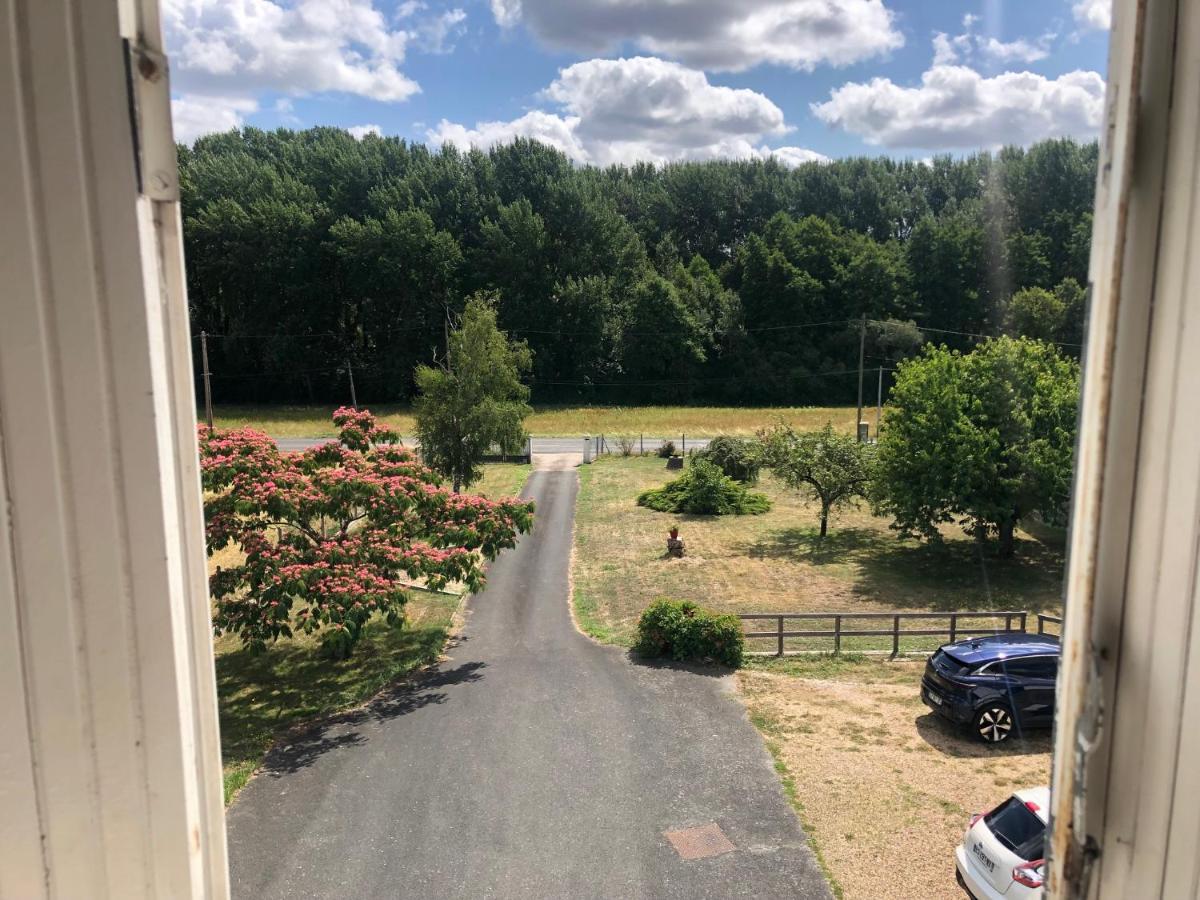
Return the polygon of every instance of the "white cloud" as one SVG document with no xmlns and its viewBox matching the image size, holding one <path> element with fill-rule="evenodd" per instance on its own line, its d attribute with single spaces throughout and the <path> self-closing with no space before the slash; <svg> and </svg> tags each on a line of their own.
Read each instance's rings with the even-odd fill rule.
<svg viewBox="0 0 1200 900">
<path fill-rule="evenodd" d="M 238 105 L 224 107 L 241 114 L 263 93 L 272 92 L 294 97 L 320 92 L 345 92 L 383 101 L 401 101 L 419 91 L 419 86 L 399 69 L 413 33 L 392 28 L 373 0 L 299 0 L 290 6 L 274 0 L 163 0 L 162 9 L 166 45 L 171 56 L 173 85 L 190 104 L 202 99 L 213 108 L 222 100 L 237 99 Z"/>
<path fill-rule="evenodd" d="M 189 144 L 203 134 L 227 131 L 244 126 L 244 116 L 257 111 L 259 105 L 252 98 L 183 95 L 172 99 L 172 115 L 175 140 Z"/>
<path fill-rule="evenodd" d="M 809 162 L 829 162 L 830 158 L 818 152 L 806 148 L 786 146 L 777 148 L 760 148 L 757 155 L 764 159 L 772 157 L 791 168 Z"/>
<path fill-rule="evenodd" d="M 1049 52 L 1049 45 L 1055 35 L 1046 33 L 1035 42 L 1031 42 L 1025 39 L 1019 39 L 1009 42 L 1002 42 L 993 37 L 987 39 L 979 38 L 978 45 L 981 52 L 992 60 L 1002 63 L 1017 62 L 1029 63 L 1045 58 Z"/>
<path fill-rule="evenodd" d="M 1030 72 L 1008 72 L 988 78 L 965 66 L 935 65 L 922 75 L 920 86 L 903 87 L 886 78 L 876 78 L 867 83 L 848 83 L 832 91 L 828 101 L 810 106 L 820 120 L 850 132 L 875 145 L 942 150 L 954 148 L 992 147 L 1008 144 L 1028 144 L 1041 139 L 1062 136 L 1091 137 L 1097 134 L 1102 114 L 1105 84 L 1097 72 L 1074 71 L 1052 79 Z"/>
<path fill-rule="evenodd" d="M 564 118 L 557 115 L 540 111 L 532 111 L 515 120 L 482 122 L 471 128 L 442 119 L 436 128 L 427 132 L 428 139 L 435 144 L 451 143 L 463 149 L 467 149 L 473 146 L 483 148 L 511 142 L 516 137 L 533 138 L 558 149 L 577 162 L 587 162 L 587 154 L 575 134 L 578 118 Z"/>
<path fill-rule="evenodd" d="M 462 35 L 465 30 L 466 12 L 458 7 L 426 19 L 417 25 L 417 39 L 421 49 L 428 53 L 440 54 L 451 53 L 454 49 L 453 40 Z"/>
<path fill-rule="evenodd" d="M 1077 0 L 1072 7 L 1072 12 L 1076 22 L 1086 29 L 1106 30 L 1111 27 L 1112 8 L 1113 0 Z"/>
<path fill-rule="evenodd" d="M 366 135 L 371 134 L 378 136 L 382 135 L 381 127 L 377 124 L 371 123 L 366 124 L 351 126 L 346 129 L 355 139 L 361 141 Z"/>
<path fill-rule="evenodd" d="M 978 52 L 989 62 L 1003 64 L 1018 62 L 1029 63 L 1042 59 L 1049 55 L 1050 46 L 1057 36 L 1054 32 L 1046 32 L 1034 40 L 1020 38 L 1006 42 L 993 36 L 987 37 L 974 33 L 973 29 L 979 17 L 968 14 L 962 19 L 965 32 L 952 37 L 943 32 L 936 32 L 932 40 L 934 53 L 933 66 L 950 65 L 969 60 Z"/>
<path fill-rule="evenodd" d="M 494 18 L 504 28 L 523 21 L 535 35 L 550 45 L 583 52 L 604 53 L 630 43 L 649 53 L 676 58 L 691 66 L 708 70 L 741 71 L 766 62 L 809 72 L 819 64 L 845 65 L 876 57 L 903 46 L 905 38 L 895 26 L 894 14 L 879 0 L 669 0 L 489 0 Z"/>
<path fill-rule="evenodd" d="M 939 32 L 933 36 L 934 65 L 951 64 L 959 61 L 960 57 L 969 55 L 971 51 L 971 34 L 961 34 L 952 38 L 945 33 Z"/>
<path fill-rule="evenodd" d="M 567 67 L 540 96 L 561 108 L 559 112 L 534 110 L 512 121 L 481 122 L 473 128 L 443 120 L 426 134 L 431 142 L 484 147 L 507 142 L 518 136 L 533 137 L 560 149 L 576 162 L 603 165 L 638 161 L 663 162 L 687 159 L 776 157 L 788 165 L 825 157 L 801 147 L 767 148 L 763 140 L 790 132 L 781 109 L 763 95 L 751 90 L 712 85 L 702 72 L 657 58 L 641 57 L 615 60 L 594 59 Z"/>
</svg>

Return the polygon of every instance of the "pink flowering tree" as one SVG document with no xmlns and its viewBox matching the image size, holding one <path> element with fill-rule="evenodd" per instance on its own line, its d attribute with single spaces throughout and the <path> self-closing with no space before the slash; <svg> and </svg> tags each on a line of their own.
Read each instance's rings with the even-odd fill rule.
<svg viewBox="0 0 1200 900">
<path fill-rule="evenodd" d="M 484 563 L 515 544 L 516 536 L 532 527 L 533 504 L 512 497 L 495 501 L 443 489 L 437 476 L 398 443 L 397 434 L 380 425 L 368 411 L 343 408 L 333 413 L 340 439 L 299 453 L 283 453 L 267 435 L 249 428 L 223 431 L 199 427 L 208 553 L 236 543 L 245 556 L 243 564 L 218 569 L 210 579 L 216 633 L 236 632 L 245 646 L 256 650 L 298 631 L 321 634 L 323 647 L 337 659 L 349 655 L 368 620 L 377 615 L 401 628 L 409 589 L 418 583 L 434 590 L 456 581 L 473 591 L 482 588 Z"/>
</svg>

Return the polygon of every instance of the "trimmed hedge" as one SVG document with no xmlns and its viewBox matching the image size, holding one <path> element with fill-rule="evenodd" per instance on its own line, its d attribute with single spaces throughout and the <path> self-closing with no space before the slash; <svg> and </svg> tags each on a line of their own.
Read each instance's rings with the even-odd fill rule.
<svg viewBox="0 0 1200 900">
<path fill-rule="evenodd" d="M 757 482 L 761 466 L 761 446 L 758 442 L 730 436 L 718 436 L 710 441 L 706 447 L 695 452 L 696 458 L 705 459 L 719 467 L 726 476 L 743 483 L 752 484 Z"/>
<path fill-rule="evenodd" d="M 764 494 L 750 492 L 741 484 L 725 475 L 710 461 L 694 458 L 687 471 L 680 477 L 660 488 L 645 491 L 636 499 L 639 505 L 662 512 L 710 515 L 737 515 L 766 513 L 770 508 L 770 502 Z"/>
<path fill-rule="evenodd" d="M 638 639 L 634 648 L 636 653 L 647 658 L 668 658 L 679 661 L 711 662 L 734 668 L 741 667 L 744 655 L 744 637 L 739 619 L 734 615 L 713 613 L 702 609 L 692 602 L 667 599 L 660 599 L 651 604 L 640 617 L 637 630 Z"/>
</svg>

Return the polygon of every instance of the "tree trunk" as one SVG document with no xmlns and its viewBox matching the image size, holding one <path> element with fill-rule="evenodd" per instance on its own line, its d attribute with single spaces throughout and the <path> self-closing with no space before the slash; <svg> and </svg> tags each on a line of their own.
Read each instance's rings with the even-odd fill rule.
<svg viewBox="0 0 1200 900">
<path fill-rule="evenodd" d="M 823 506 L 820 519 L 820 537 L 824 538 L 827 534 L 828 516 L 828 507 Z"/>
<path fill-rule="evenodd" d="M 1014 533 L 1016 520 L 1016 516 L 1012 515 L 999 523 L 999 556 L 1002 558 L 1012 558 L 1014 554 Z"/>
</svg>

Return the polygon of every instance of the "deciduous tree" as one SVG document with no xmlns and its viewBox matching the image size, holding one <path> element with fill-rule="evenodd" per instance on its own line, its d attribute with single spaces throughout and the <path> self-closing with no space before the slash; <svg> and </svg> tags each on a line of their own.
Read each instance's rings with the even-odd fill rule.
<svg viewBox="0 0 1200 900">
<path fill-rule="evenodd" d="M 867 496 L 871 480 L 872 464 L 872 448 L 850 436 L 834 430 L 830 424 L 816 432 L 797 432 L 792 427 L 781 424 L 760 434 L 764 449 L 764 460 L 772 472 L 789 486 L 806 494 L 820 505 L 820 537 L 826 537 L 830 512 Z"/>
<path fill-rule="evenodd" d="M 496 326 L 496 313 L 485 297 L 479 294 L 468 301 L 459 326 L 450 334 L 447 356 L 439 366 L 419 366 L 415 374 L 419 393 L 414 409 L 422 456 L 428 465 L 452 481 L 455 492 L 479 479 L 481 464 L 492 444 L 514 453 L 526 439 L 522 421 L 532 411 L 528 403 L 529 389 L 520 379 L 531 368 L 531 354 L 524 342 L 511 342 Z"/>
<path fill-rule="evenodd" d="M 988 341 L 969 354 L 930 345 L 922 356 L 900 363 L 879 443 L 876 495 L 880 509 L 891 514 L 900 533 L 939 540 L 941 523 L 958 522 L 974 536 L 998 535 L 1000 556 L 1012 556 L 1015 528 L 1021 517 L 1036 512 L 1051 520 L 1061 521 L 1069 494 L 1075 436 L 1079 370 L 1076 363 L 1045 342 L 1004 337 Z"/>
<path fill-rule="evenodd" d="M 394 627 L 402 627 L 409 588 L 417 581 L 434 590 L 456 581 L 475 591 L 484 584 L 483 563 L 514 544 L 517 534 L 532 527 L 533 505 L 513 498 L 496 501 L 450 492 L 439 486 L 439 479 L 368 412 L 342 408 L 333 414 L 341 439 L 298 453 L 282 453 L 269 437 L 251 429 L 223 431 L 199 427 L 201 467 L 205 492 L 206 544 L 210 554 L 232 544 L 244 554 L 241 563 L 218 568 L 210 580 L 216 631 L 234 633 L 252 650 L 297 632 L 320 635 L 324 649 L 336 658 L 348 656 L 368 621 L 377 615 Z"/>
</svg>

